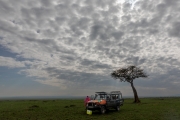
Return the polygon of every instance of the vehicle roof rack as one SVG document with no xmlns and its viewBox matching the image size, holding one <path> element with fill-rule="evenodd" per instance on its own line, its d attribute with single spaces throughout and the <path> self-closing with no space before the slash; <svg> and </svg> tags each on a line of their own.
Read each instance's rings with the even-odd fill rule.
<svg viewBox="0 0 180 120">
<path fill-rule="evenodd" d="M 107 94 L 107 92 L 96 92 L 94 93 L 101 94 Z"/>
<path fill-rule="evenodd" d="M 109 93 L 113 94 L 114 93 L 115 94 L 122 93 L 119 91 L 112 91 Z"/>
<path fill-rule="evenodd" d="M 110 93 L 108 92 L 96 92 L 94 93 L 101 94 L 123 94 L 119 91 L 111 91 Z"/>
</svg>

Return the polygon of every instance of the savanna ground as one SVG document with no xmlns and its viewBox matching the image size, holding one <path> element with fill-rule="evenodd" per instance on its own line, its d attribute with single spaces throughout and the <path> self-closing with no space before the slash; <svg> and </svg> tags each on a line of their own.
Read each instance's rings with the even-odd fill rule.
<svg viewBox="0 0 180 120">
<path fill-rule="evenodd" d="M 137 104 L 133 104 L 133 99 L 125 99 L 124 105 L 120 108 L 120 111 L 111 110 L 105 114 L 100 114 L 97 110 L 95 113 L 94 111 L 92 115 L 87 115 L 85 109 L 84 105 L 83 100 L 1 100 L 0 103 L 0 120 L 180 120 L 180 98 L 141 98 L 141 103 Z"/>
</svg>

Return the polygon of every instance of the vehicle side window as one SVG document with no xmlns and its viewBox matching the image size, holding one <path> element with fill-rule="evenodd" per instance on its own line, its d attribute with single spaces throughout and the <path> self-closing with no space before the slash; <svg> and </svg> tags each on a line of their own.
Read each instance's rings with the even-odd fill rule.
<svg viewBox="0 0 180 120">
<path fill-rule="evenodd" d="M 107 95 L 106 98 L 108 100 L 110 100 L 110 95 Z"/>
<path fill-rule="evenodd" d="M 116 100 L 116 95 L 111 95 L 111 100 Z"/>
<path fill-rule="evenodd" d="M 119 99 L 119 95 L 116 95 L 116 99 Z"/>
<path fill-rule="evenodd" d="M 122 99 L 122 95 L 120 93 L 119 98 Z"/>
</svg>

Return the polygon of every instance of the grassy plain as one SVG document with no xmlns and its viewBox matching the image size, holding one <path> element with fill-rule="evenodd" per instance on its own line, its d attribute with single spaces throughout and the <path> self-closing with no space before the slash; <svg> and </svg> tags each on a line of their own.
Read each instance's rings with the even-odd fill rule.
<svg viewBox="0 0 180 120">
<path fill-rule="evenodd" d="M 0 120 L 180 120 L 180 98 L 141 98 L 141 103 L 137 104 L 132 103 L 133 99 L 125 99 L 124 105 L 120 108 L 120 111 L 111 110 L 105 114 L 100 114 L 98 111 L 93 113 L 92 115 L 88 115 L 86 114 L 84 105 L 83 100 L 1 100 L 0 103 Z"/>
</svg>

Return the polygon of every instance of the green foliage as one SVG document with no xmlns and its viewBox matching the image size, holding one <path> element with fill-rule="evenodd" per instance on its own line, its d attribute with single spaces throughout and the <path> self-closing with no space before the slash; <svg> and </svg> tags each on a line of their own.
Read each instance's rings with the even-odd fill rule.
<svg viewBox="0 0 180 120">
<path fill-rule="evenodd" d="M 121 68 L 112 72 L 111 75 L 111 77 L 115 78 L 113 79 L 118 79 L 122 82 L 123 80 L 123 82 L 127 82 L 132 83 L 134 79 L 142 77 L 146 78 L 147 77 L 149 76 L 143 71 L 144 70 L 140 68 L 135 66 L 129 66 L 125 68 Z"/>
<path fill-rule="evenodd" d="M 120 111 L 111 110 L 105 114 L 101 115 L 98 111 L 92 113 L 94 114 L 90 115 L 87 115 L 85 110 L 85 106 L 84 105 L 83 100 L 22 100 L 0 101 L 0 120 L 121 120 L 119 119 L 126 120 L 179 120 L 180 118 L 180 105 L 179 107 L 180 98 L 141 98 L 141 103 L 135 104 L 132 103 L 132 99 L 125 99 L 124 105 L 120 108 Z"/>
</svg>

